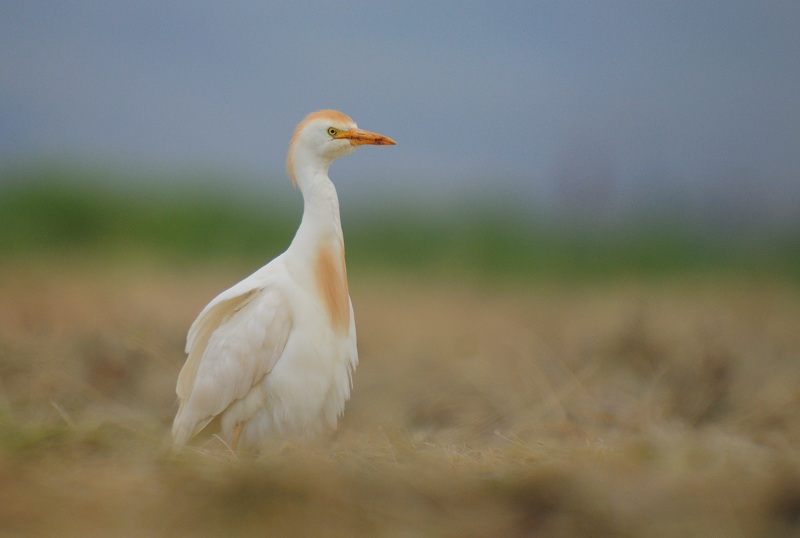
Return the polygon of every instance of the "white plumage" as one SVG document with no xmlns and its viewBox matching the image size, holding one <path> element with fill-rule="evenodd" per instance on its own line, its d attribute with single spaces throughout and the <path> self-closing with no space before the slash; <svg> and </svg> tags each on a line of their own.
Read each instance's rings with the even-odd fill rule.
<svg viewBox="0 0 800 538">
<path fill-rule="evenodd" d="M 313 435 L 334 429 L 350 394 L 353 373 L 358 363 L 355 322 L 348 289 L 338 197 L 327 173 L 331 160 L 349 153 L 362 144 L 387 145 L 396 143 L 389 137 L 359 129 L 347 115 L 332 109 L 310 113 L 295 129 L 286 161 L 289 174 L 304 198 L 303 218 L 289 249 L 244 280 L 218 295 L 204 308 L 189 330 L 186 347 L 187 359 L 178 379 L 176 392 L 181 403 L 172 427 L 174 446 L 181 447 L 216 418 L 220 419 L 220 436 L 231 448 L 255 453 L 271 439 Z"/>
</svg>

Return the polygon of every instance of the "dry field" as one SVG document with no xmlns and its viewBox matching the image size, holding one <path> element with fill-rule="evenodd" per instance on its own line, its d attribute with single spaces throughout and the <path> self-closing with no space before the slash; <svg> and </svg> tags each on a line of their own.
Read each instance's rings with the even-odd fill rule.
<svg viewBox="0 0 800 538">
<path fill-rule="evenodd" d="M 251 536 L 797 536 L 800 532 L 800 289 L 794 284 L 732 278 L 674 279 L 596 284 L 488 284 L 482 281 L 404 278 L 351 274 L 351 288 L 357 315 L 361 361 L 352 398 L 336 436 L 313 445 L 287 444 L 257 459 L 239 460 L 211 441 L 176 456 L 169 449 L 168 430 L 175 408 L 174 383 L 183 359 L 183 339 L 193 317 L 213 295 L 245 274 L 245 268 L 160 267 L 56 260 L 51 263 L 5 261 L 0 269 L 0 536 Z"/>
</svg>

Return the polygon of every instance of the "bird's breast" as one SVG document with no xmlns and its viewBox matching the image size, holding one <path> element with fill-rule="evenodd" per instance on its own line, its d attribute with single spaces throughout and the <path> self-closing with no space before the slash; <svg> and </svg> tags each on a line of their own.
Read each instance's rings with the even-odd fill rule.
<svg viewBox="0 0 800 538">
<path fill-rule="evenodd" d="M 317 290 L 323 306 L 336 333 L 345 334 L 349 331 L 350 320 L 349 296 L 344 253 L 344 246 L 340 241 L 338 246 L 324 241 L 317 248 L 314 264 L 314 273 Z"/>
</svg>

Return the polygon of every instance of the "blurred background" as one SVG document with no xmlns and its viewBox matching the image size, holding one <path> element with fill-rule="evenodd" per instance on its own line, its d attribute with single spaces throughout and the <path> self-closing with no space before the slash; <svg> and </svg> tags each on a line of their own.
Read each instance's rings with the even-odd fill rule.
<svg viewBox="0 0 800 538">
<path fill-rule="evenodd" d="M 374 152 L 373 147 L 335 163 L 330 174 L 338 186 L 352 263 L 367 261 L 429 265 L 474 264 L 479 268 L 561 272 L 579 266 L 602 273 L 618 263 L 649 271 L 673 265 L 729 263 L 788 268 L 800 257 L 800 70 L 799 5 L 795 2 L 634 3 L 630 2 L 406 2 L 391 6 L 343 0 L 334 3 L 186 2 L 8 2 L 0 8 L 0 248 L 8 252 L 76 246 L 156 249 L 159 256 L 172 252 L 265 257 L 265 241 L 283 249 L 299 218 L 300 202 L 282 168 L 292 127 L 309 111 L 330 107 L 344 110 L 363 127 L 395 137 L 399 146 Z"/>
<path fill-rule="evenodd" d="M 274 2 L 149 0 L 105 2 L 0 1 L 0 484 L 0 536 L 230 535 L 373 536 L 799 536 L 800 530 L 800 102 L 800 1 L 711 1 Z M 397 146 L 364 149 L 334 163 L 329 172 L 339 192 L 361 361 L 339 432 L 316 447 L 287 446 L 241 467 L 223 448 L 201 443 L 177 457 L 167 455 L 186 330 L 207 301 L 286 248 L 299 222 L 303 202 L 283 170 L 291 130 L 308 112 L 327 107 L 343 110 L 363 127 L 393 137 Z"/>
</svg>

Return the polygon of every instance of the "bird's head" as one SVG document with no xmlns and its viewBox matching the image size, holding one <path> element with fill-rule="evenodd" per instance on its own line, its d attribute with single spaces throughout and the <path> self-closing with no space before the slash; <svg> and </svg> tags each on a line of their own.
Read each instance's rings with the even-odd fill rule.
<svg viewBox="0 0 800 538">
<path fill-rule="evenodd" d="M 290 143 L 287 159 L 287 169 L 292 180 L 296 185 L 299 168 L 309 164 L 315 164 L 327 167 L 332 160 L 352 152 L 360 145 L 394 145 L 395 141 L 388 137 L 374 132 L 359 129 L 354 121 L 348 116 L 336 110 L 328 109 L 310 113 L 296 127 Z"/>
</svg>

